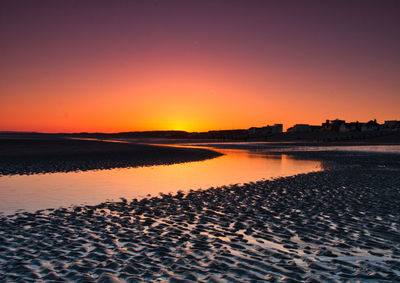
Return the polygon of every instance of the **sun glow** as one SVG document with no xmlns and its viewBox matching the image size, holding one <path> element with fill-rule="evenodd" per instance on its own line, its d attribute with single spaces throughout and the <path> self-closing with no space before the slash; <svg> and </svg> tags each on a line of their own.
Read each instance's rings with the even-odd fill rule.
<svg viewBox="0 0 400 283">
<path fill-rule="evenodd" d="M 187 131 L 192 131 L 197 127 L 193 127 L 193 123 L 192 123 L 189 121 L 182 119 L 178 119 L 180 120 L 173 120 L 166 123 L 166 128 L 171 129 L 169 130 Z"/>
<path fill-rule="evenodd" d="M 366 33 L 360 33 L 360 25 L 354 23 L 355 15 L 351 10 L 339 8 L 332 16 L 347 24 L 338 25 L 336 21 L 326 22 L 326 29 L 318 28 L 321 23 L 320 13 L 312 14 L 312 10 L 298 6 L 290 20 L 276 12 L 287 8 L 261 0 L 260 9 L 240 1 L 228 5 L 221 3 L 211 7 L 206 2 L 184 1 L 173 10 L 144 0 L 142 9 L 138 9 L 138 1 L 122 1 L 124 5 L 112 4 L 111 10 L 102 5 L 96 6 L 96 13 L 86 0 L 78 14 L 73 1 L 62 9 L 49 5 L 47 9 L 28 0 L 32 3 L 29 10 L 18 3 L 1 11 L 0 35 L 7 39 L 0 49 L 0 131 L 81 132 L 105 132 L 171 130 L 201 131 L 245 128 L 280 123 L 286 128 L 298 123 L 319 124 L 327 119 L 341 118 L 350 121 L 367 121 L 376 117 L 379 121 L 399 119 L 398 48 L 399 44 L 397 11 L 386 4 L 376 11 L 356 10 Z M 380 22 L 373 20 L 385 15 Z"/>
</svg>

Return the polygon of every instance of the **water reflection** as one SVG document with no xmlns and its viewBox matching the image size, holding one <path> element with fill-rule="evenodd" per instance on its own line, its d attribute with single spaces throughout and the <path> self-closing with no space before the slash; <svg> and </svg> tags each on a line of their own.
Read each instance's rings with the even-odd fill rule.
<svg viewBox="0 0 400 283">
<path fill-rule="evenodd" d="M 118 200 L 121 196 L 128 199 L 144 197 L 149 194 L 154 195 L 161 193 L 177 192 L 178 190 L 203 189 L 211 187 L 254 181 L 321 170 L 320 161 L 298 160 L 286 155 L 271 155 L 262 151 L 248 150 L 236 150 L 220 149 L 226 155 L 210 160 L 163 166 L 158 166 L 77 172 L 44 174 L 24 176 L 6 176 L 0 177 L 0 211 L 8 214 L 20 209 L 31 211 L 42 209 L 83 204 L 96 204 L 108 200 Z"/>
</svg>

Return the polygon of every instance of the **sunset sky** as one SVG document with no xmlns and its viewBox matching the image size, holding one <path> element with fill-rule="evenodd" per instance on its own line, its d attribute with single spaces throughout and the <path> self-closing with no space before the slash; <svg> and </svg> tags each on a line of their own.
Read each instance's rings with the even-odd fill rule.
<svg viewBox="0 0 400 283">
<path fill-rule="evenodd" d="M 146 130 L 178 130 L 199 131 L 240 128 L 278 123 L 283 123 L 285 128 L 297 123 L 319 124 L 326 119 L 342 118 L 351 121 L 365 121 L 376 118 L 379 122 L 400 118 L 400 1 L 177 1 L 61 1 L 4 1 L 0 1 L 0 131 L 82 132 L 112 132 Z"/>
</svg>

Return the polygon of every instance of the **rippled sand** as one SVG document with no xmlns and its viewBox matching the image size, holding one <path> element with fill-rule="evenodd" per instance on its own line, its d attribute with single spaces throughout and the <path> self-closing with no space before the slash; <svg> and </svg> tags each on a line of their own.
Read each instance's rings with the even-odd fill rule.
<svg viewBox="0 0 400 283">
<path fill-rule="evenodd" d="M 397 167 L 384 168 L 379 164 L 366 167 L 337 167 L 330 170 L 267 181 L 191 192 L 187 194 L 165 195 L 148 199 L 107 203 L 91 206 L 16 214 L 12 216 L 3 216 L 0 221 L 0 281 L 55 281 L 109 282 L 121 280 L 131 282 L 146 281 L 191 282 L 280 281 L 366 281 L 400 281 L 400 172 Z"/>
</svg>

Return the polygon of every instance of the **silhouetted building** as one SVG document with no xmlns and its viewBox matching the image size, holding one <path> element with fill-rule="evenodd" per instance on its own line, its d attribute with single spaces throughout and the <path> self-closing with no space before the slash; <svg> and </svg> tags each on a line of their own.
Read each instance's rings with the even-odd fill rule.
<svg viewBox="0 0 400 283">
<path fill-rule="evenodd" d="M 274 124 L 272 127 L 272 133 L 274 134 L 278 133 L 282 133 L 283 129 L 283 124 Z"/>
<path fill-rule="evenodd" d="M 389 131 L 399 131 L 400 129 L 400 121 L 396 120 L 386 120 L 382 126 L 381 126 L 380 130 Z"/>
<path fill-rule="evenodd" d="M 283 127 L 283 125 L 281 124 L 275 124 L 271 126 L 269 125 L 268 125 L 264 127 L 253 127 L 249 128 L 248 132 L 251 137 L 262 137 L 273 134 L 282 133 Z"/>
<path fill-rule="evenodd" d="M 339 132 L 352 132 L 361 131 L 362 123 L 361 123 L 357 121 L 357 122 L 344 123 L 340 125 L 339 130 Z"/>
<path fill-rule="evenodd" d="M 362 132 L 366 132 L 375 131 L 379 130 L 379 125 L 376 120 L 375 118 L 375 120 L 371 120 L 366 123 L 362 124 L 361 129 Z"/>
<path fill-rule="evenodd" d="M 314 125 L 310 125 L 310 132 L 317 132 L 321 131 L 322 127 L 323 126 Z"/>
<path fill-rule="evenodd" d="M 310 132 L 311 130 L 310 125 L 306 124 L 298 124 L 294 125 L 294 126 L 287 129 L 287 132 L 292 133 L 299 133 Z"/>
<path fill-rule="evenodd" d="M 327 131 L 334 131 L 338 132 L 342 124 L 345 124 L 345 120 L 341 120 L 337 119 L 331 121 L 327 119 L 325 123 L 322 123 L 322 130 Z"/>
</svg>

